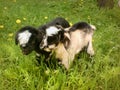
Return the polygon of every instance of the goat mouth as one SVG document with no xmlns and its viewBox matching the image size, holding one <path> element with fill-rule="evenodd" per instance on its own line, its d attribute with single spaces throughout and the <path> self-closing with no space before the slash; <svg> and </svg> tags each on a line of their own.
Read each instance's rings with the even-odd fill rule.
<svg viewBox="0 0 120 90">
<path fill-rule="evenodd" d="M 45 47 L 40 47 L 40 49 L 43 49 Z"/>
<path fill-rule="evenodd" d="M 48 46 L 40 46 L 40 49 L 48 48 Z"/>
</svg>

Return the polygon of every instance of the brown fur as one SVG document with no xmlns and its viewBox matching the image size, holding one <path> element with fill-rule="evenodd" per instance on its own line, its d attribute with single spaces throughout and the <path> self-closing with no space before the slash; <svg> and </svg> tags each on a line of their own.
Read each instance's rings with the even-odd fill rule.
<svg viewBox="0 0 120 90">
<path fill-rule="evenodd" d="M 114 6 L 114 0 L 97 0 L 97 5 L 98 3 L 99 8 L 107 8 L 112 9 Z"/>
</svg>

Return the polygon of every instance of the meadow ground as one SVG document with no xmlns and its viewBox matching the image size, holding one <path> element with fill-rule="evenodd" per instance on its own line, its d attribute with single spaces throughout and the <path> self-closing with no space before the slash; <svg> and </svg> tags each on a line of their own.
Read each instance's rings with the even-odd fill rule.
<svg viewBox="0 0 120 90">
<path fill-rule="evenodd" d="M 115 6 L 112 10 L 106 9 L 100 9 L 97 7 L 96 0 L 0 0 L 0 90 L 119 90 L 120 88 L 120 7 L 119 9 L 115 2 Z M 27 56 L 22 55 L 19 47 L 15 45 L 14 39 L 15 33 L 17 30 L 24 26 L 29 25 L 37 27 L 51 20 L 57 16 L 61 16 L 67 19 L 71 24 L 75 23 L 79 21 L 85 21 L 89 23 L 94 24 L 97 28 L 94 34 L 93 39 L 93 44 L 95 51 L 95 56 L 91 58 L 84 52 L 80 53 L 73 64 L 68 72 L 67 72 L 61 67 L 56 64 L 56 69 L 52 68 L 55 64 L 51 64 L 51 67 L 46 67 L 46 64 L 43 63 L 43 59 L 41 57 L 41 64 L 36 66 L 35 57 L 35 52 L 34 52 Z"/>
</svg>

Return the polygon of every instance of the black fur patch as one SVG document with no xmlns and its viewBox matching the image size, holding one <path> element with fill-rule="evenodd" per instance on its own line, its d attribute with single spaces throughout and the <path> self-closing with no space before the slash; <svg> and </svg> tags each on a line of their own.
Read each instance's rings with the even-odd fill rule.
<svg viewBox="0 0 120 90">
<path fill-rule="evenodd" d="M 82 29 L 87 28 L 91 28 L 90 25 L 85 22 L 79 22 L 75 24 L 70 28 L 70 30 L 74 30 L 73 31 L 77 29 Z"/>
<path fill-rule="evenodd" d="M 44 29 L 50 27 L 48 26 L 60 25 L 64 28 L 70 27 L 69 23 L 68 22 L 68 21 L 61 17 L 58 17 L 52 20 L 52 21 L 47 23 L 47 24 L 40 26 L 39 30 L 40 29 Z"/>
<path fill-rule="evenodd" d="M 69 25 L 68 21 L 61 17 L 58 17 L 49 22 L 44 25 L 42 25 L 37 29 L 42 30 L 44 30 L 49 27 L 51 26 L 58 25 L 63 26 L 61 27 L 66 28 L 70 27 L 70 23 Z"/>
<path fill-rule="evenodd" d="M 75 24 L 70 28 L 70 31 L 74 31 L 78 29 L 81 30 L 83 30 L 85 32 L 89 31 L 87 29 L 91 30 L 92 29 L 90 25 L 88 23 L 84 22 L 79 22 Z"/>
</svg>

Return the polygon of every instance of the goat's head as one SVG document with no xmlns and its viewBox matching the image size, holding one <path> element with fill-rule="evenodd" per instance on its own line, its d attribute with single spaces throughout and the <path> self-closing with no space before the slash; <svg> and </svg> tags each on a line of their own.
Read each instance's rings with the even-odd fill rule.
<svg viewBox="0 0 120 90">
<path fill-rule="evenodd" d="M 38 41 L 37 41 L 39 37 L 39 41 L 43 40 L 42 39 L 42 34 L 40 38 L 40 34 L 38 38 L 39 31 L 37 29 L 30 26 L 26 26 L 22 28 L 16 33 L 15 40 L 16 46 L 18 43 L 21 49 L 23 54 L 26 55 L 30 54 L 35 48 L 36 45 Z"/>
<path fill-rule="evenodd" d="M 60 42 L 65 42 L 63 41 L 67 38 L 69 41 L 69 37 L 61 26 L 57 25 L 55 26 L 51 26 L 47 28 L 46 27 L 45 34 L 43 37 L 43 39 L 40 44 L 40 48 L 42 49 L 47 48 L 51 49 L 55 48 L 58 44 Z"/>
</svg>

